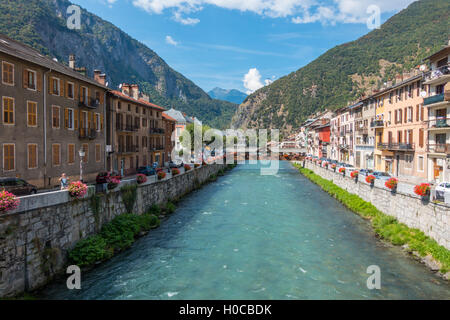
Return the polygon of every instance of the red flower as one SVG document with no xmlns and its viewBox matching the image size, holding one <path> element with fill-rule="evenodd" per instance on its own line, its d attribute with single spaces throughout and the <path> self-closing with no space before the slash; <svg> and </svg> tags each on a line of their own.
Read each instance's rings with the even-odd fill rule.
<svg viewBox="0 0 450 320">
<path fill-rule="evenodd" d="M 172 175 L 175 176 L 179 174 L 180 174 L 180 170 L 176 168 L 175 167 L 172 171 Z"/>
<path fill-rule="evenodd" d="M 159 173 L 158 171 L 157 177 L 158 175 L 158 180 L 161 180 L 165 178 L 166 176 L 166 172 L 162 171 L 160 171 Z"/>
<path fill-rule="evenodd" d="M 359 173 L 358 171 L 352 171 L 351 174 L 351 178 L 354 178 L 358 177 Z"/>
<path fill-rule="evenodd" d="M 185 164 L 184 167 L 185 171 L 187 171 L 191 170 L 191 166 L 187 164 Z"/>
<path fill-rule="evenodd" d="M 137 180 L 138 184 L 142 184 L 146 182 L 147 182 L 147 178 L 146 175 L 142 174 L 138 174 L 137 176 Z"/>
<path fill-rule="evenodd" d="M 334 169 L 338 166 L 336 164 L 332 164 L 331 168 L 332 167 Z"/>
<path fill-rule="evenodd" d="M 366 182 L 370 184 L 375 181 L 376 178 L 374 177 L 376 176 L 370 175 L 368 176 L 367 176 L 365 180 L 366 180 Z"/>
<path fill-rule="evenodd" d="M 427 195 L 429 193 L 430 189 L 430 184 L 426 183 L 421 183 L 423 184 L 417 185 L 414 187 L 414 191 L 417 195 L 422 196 L 422 197 Z"/>
<path fill-rule="evenodd" d="M 397 186 L 398 182 L 398 179 L 394 178 L 391 178 L 385 182 L 385 186 L 390 189 L 392 190 L 393 189 Z"/>
<path fill-rule="evenodd" d="M 343 167 L 342 166 L 339 170 L 339 173 L 345 173 L 346 169 Z"/>
</svg>

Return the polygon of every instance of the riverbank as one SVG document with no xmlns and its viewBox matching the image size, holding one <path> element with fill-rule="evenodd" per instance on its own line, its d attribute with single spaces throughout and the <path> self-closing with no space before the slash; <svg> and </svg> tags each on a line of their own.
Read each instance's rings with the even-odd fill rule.
<svg viewBox="0 0 450 320">
<path fill-rule="evenodd" d="M 293 165 L 307 178 L 318 185 L 324 190 L 352 211 L 364 218 L 370 220 L 372 226 L 377 235 L 382 239 L 386 240 L 397 246 L 401 246 L 409 253 L 418 258 L 431 269 L 447 280 L 450 280 L 450 251 L 444 247 L 439 245 L 436 241 L 428 237 L 420 230 L 410 228 L 404 224 L 400 223 L 393 217 L 389 216 L 377 209 L 374 205 L 351 193 L 339 187 L 332 182 L 316 174 L 311 170 L 304 168 L 298 164 Z"/>
</svg>

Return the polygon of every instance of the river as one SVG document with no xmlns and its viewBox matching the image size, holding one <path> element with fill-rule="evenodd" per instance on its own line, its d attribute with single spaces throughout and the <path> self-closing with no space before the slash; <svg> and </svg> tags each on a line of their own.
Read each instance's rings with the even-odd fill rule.
<svg viewBox="0 0 450 320">
<path fill-rule="evenodd" d="M 382 242 L 376 238 L 368 222 L 351 212 L 300 174 L 287 162 L 280 162 L 280 169 L 276 175 L 260 175 L 260 165 L 240 165 L 223 177 L 184 198 L 173 215 L 163 222 L 161 226 L 136 242 L 133 247 L 93 270 L 82 275 L 82 290 L 72 292 L 66 288 L 65 283 L 54 283 L 42 293 L 42 298 L 50 299 L 256 299 L 450 299 L 450 285 L 430 272 L 426 267 L 410 257 L 399 248 Z M 367 285 L 367 268 L 373 265 L 379 266 L 381 273 L 381 289 L 368 290 Z"/>
</svg>

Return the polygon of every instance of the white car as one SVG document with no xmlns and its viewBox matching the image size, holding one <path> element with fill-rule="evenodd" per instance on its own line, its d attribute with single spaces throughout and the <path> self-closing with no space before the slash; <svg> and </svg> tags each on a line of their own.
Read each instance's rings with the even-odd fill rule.
<svg viewBox="0 0 450 320">
<path fill-rule="evenodd" d="M 445 193 L 446 194 L 450 194 L 450 182 L 440 182 L 436 187 L 436 196 L 439 200 L 439 198 L 444 198 Z"/>
</svg>

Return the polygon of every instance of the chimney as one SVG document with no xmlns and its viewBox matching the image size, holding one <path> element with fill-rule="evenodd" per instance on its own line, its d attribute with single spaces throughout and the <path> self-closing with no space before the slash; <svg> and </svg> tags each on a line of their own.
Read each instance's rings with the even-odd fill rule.
<svg viewBox="0 0 450 320">
<path fill-rule="evenodd" d="M 74 70 L 75 70 L 75 62 L 76 64 L 75 56 L 76 55 L 72 54 L 70 55 L 69 56 L 69 67 Z"/>
<path fill-rule="evenodd" d="M 130 85 L 126 83 L 123 83 L 122 86 L 122 93 L 128 96 L 130 96 Z"/>
<path fill-rule="evenodd" d="M 99 83 L 105 86 L 106 86 L 106 74 L 103 74 L 99 75 Z"/>
<path fill-rule="evenodd" d="M 139 85 L 135 84 L 131 85 L 131 95 L 134 99 L 138 100 L 139 98 Z"/>
<path fill-rule="evenodd" d="M 94 79 L 96 82 L 100 83 L 100 79 L 101 71 L 97 69 L 95 70 L 94 71 Z"/>
</svg>

